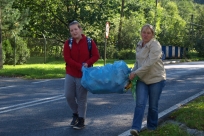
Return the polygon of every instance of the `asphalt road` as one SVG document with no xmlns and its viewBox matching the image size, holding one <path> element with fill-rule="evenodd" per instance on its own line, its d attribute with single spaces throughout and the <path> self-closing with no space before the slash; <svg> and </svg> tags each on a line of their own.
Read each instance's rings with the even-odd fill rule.
<svg viewBox="0 0 204 136">
<path fill-rule="evenodd" d="M 86 127 L 82 130 L 76 130 L 70 127 L 69 124 L 72 118 L 72 114 L 63 95 L 64 79 L 38 80 L 26 80 L 19 78 L 6 78 L 0 77 L 0 136 L 96 136 L 117 136 L 127 131 L 131 128 L 132 119 L 135 105 L 131 92 L 123 94 L 88 94 L 88 103 L 86 123 Z M 190 63 L 169 64 L 164 66 L 167 72 L 167 80 L 166 85 L 162 94 L 159 106 L 159 112 L 162 112 L 188 98 L 198 93 L 203 91 L 204 86 L 203 82 L 204 76 L 204 62 L 188 62 Z"/>
</svg>

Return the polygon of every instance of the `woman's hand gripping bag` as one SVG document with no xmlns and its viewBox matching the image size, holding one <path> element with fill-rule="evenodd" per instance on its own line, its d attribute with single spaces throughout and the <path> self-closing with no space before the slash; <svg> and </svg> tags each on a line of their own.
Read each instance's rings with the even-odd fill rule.
<svg viewBox="0 0 204 136">
<path fill-rule="evenodd" d="M 124 90 L 125 85 L 128 83 L 129 77 L 128 77 L 131 71 L 131 70 L 124 61 L 116 61 L 112 64 L 106 64 L 105 66 L 97 67 L 92 67 L 88 68 L 84 67 L 82 69 L 83 75 L 81 81 L 82 86 L 92 93 L 95 94 L 99 94 L 118 93 L 122 93 L 126 92 Z"/>
</svg>

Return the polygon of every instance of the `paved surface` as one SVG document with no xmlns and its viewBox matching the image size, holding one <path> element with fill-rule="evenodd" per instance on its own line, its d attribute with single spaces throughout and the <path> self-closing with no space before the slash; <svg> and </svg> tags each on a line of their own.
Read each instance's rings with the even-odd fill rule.
<svg viewBox="0 0 204 136">
<path fill-rule="evenodd" d="M 171 64 L 173 64 L 180 63 L 180 59 L 170 59 L 168 60 L 163 60 L 164 65 Z"/>
<path fill-rule="evenodd" d="M 71 120 L 71 112 L 67 105 L 63 95 L 63 89 L 64 79 L 38 80 L 25 80 L 18 78 L 4 78 L 0 80 L 0 135 L 5 136 L 79 136 L 90 136 L 94 135 L 101 136 L 116 136 L 120 135 L 124 132 L 128 132 L 127 135 L 129 135 L 129 130 L 131 126 L 132 119 L 135 103 L 130 92 L 123 94 L 100 94 L 100 95 L 88 93 L 88 104 L 86 124 L 86 128 L 80 131 L 75 130 L 67 125 Z M 166 85 L 161 97 L 159 109 L 160 114 L 158 115 L 161 117 L 165 116 L 169 112 L 177 108 L 179 103 L 184 102 L 182 103 L 188 102 L 190 97 L 194 96 L 202 92 L 200 88 L 204 88 L 203 84 L 204 74 L 203 67 L 204 69 L 204 62 L 190 63 L 183 63 L 181 64 L 174 60 L 169 61 L 165 60 L 164 62 L 168 78 L 168 84 Z M 143 123 L 145 126 L 145 117 Z M 179 64 L 172 64 L 177 63 Z"/>
</svg>

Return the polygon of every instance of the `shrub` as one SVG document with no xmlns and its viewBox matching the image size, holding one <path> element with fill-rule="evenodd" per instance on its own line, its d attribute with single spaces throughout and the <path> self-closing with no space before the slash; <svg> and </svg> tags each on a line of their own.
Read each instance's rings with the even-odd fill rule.
<svg viewBox="0 0 204 136">
<path fill-rule="evenodd" d="M 135 59 L 135 50 L 125 49 L 124 51 L 124 49 L 118 52 L 118 59 L 124 60 L 127 59 Z"/>
<path fill-rule="evenodd" d="M 14 63 L 13 58 L 13 50 L 10 42 L 7 38 L 7 40 L 4 40 L 2 44 L 3 48 L 3 63 L 8 64 L 13 64 Z"/>
<path fill-rule="evenodd" d="M 195 46 L 195 50 L 198 52 L 199 56 L 204 56 L 204 39 L 198 39 Z"/>
<path fill-rule="evenodd" d="M 15 42 L 13 38 L 12 39 L 8 39 L 3 42 L 3 50 L 4 54 L 3 56 L 4 64 L 8 64 L 10 65 L 14 64 L 14 50 L 15 52 L 15 63 L 18 64 L 24 64 L 30 56 L 30 53 L 28 47 L 27 49 L 27 45 L 26 41 L 23 41 L 22 38 L 18 37 Z M 16 47 L 16 52 L 15 50 Z"/>
</svg>

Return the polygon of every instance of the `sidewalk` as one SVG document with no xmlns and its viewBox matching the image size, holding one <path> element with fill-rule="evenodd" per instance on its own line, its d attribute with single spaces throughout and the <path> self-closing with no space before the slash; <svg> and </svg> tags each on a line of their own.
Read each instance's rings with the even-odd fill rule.
<svg viewBox="0 0 204 136">
<path fill-rule="evenodd" d="M 180 63 L 180 59 L 166 59 L 164 60 L 163 61 L 164 65 L 169 64 L 171 64 Z"/>
</svg>

